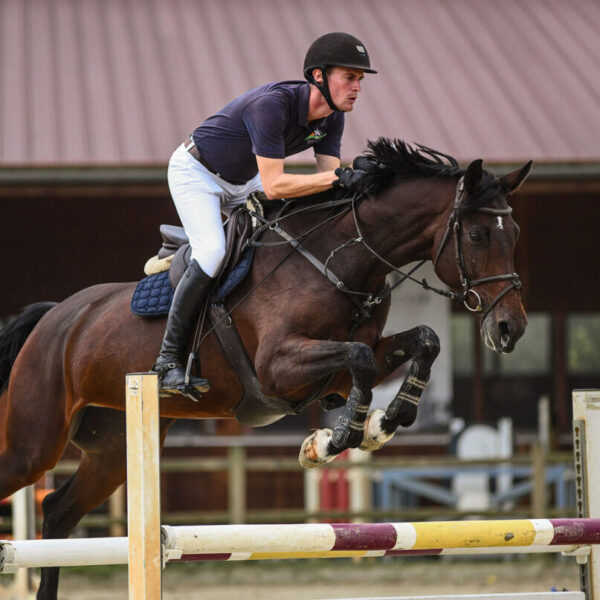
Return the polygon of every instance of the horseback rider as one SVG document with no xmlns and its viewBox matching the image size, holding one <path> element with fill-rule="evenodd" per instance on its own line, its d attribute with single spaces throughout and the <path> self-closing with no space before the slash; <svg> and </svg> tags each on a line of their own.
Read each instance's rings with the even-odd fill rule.
<svg viewBox="0 0 600 600">
<path fill-rule="evenodd" d="M 351 111 L 360 91 L 364 73 L 377 73 L 371 68 L 368 52 L 360 40 L 347 33 L 335 32 L 322 35 L 309 47 L 304 62 L 304 75 L 307 81 L 285 81 L 270 83 L 248 91 L 205 120 L 173 154 L 168 166 L 168 181 L 171 194 L 191 247 L 191 261 L 175 291 L 160 352 L 153 369 L 159 374 L 161 390 L 167 393 L 194 395 L 208 391 L 209 381 L 189 375 L 187 382 L 183 358 L 192 333 L 199 308 L 206 302 L 213 278 L 217 275 L 226 251 L 221 215 L 244 203 L 250 193 L 261 190 L 271 199 L 305 196 L 338 187 L 355 190 L 369 173 L 360 169 L 340 169 L 340 149 L 345 113 Z M 284 172 L 284 158 L 310 148 L 315 149 L 316 174 L 289 174 Z"/>
</svg>

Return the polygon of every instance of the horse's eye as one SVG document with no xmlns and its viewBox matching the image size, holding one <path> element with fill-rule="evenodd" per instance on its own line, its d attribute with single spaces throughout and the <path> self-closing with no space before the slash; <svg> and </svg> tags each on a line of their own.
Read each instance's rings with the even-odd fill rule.
<svg viewBox="0 0 600 600">
<path fill-rule="evenodd" d="M 478 229 L 474 229 L 474 230 L 469 231 L 469 238 L 470 242 L 474 245 L 480 245 L 484 243 L 485 241 L 485 237 L 483 233 L 479 230 Z"/>
</svg>

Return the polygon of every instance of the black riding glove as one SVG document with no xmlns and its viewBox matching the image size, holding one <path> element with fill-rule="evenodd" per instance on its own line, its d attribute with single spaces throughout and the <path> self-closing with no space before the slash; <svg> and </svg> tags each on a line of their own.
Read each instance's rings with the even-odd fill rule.
<svg viewBox="0 0 600 600">
<path fill-rule="evenodd" d="M 356 170 L 357 169 L 364 171 L 370 175 L 380 175 L 385 171 L 386 167 L 375 159 L 360 155 L 354 159 L 352 167 Z"/>
<path fill-rule="evenodd" d="M 343 189 L 349 192 L 364 191 L 367 186 L 367 181 L 368 173 L 360 169 L 353 169 L 349 167 L 343 168 L 340 167 L 335 170 L 335 173 L 339 178 L 334 182 L 333 187 L 337 189 Z"/>
<path fill-rule="evenodd" d="M 335 173 L 340 178 L 334 184 L 334 188 L 340 188 L 352 192 L 358 191 L 363 192 L 368 191 L 371 186 L 379 181 L 386 171 L 386 166 L 374 159 L 363 156 L 359 156 L 354 159 L 353 168 L 346 167 L 345 169 L 340 168 L 336 169 Z"/>
</svg>

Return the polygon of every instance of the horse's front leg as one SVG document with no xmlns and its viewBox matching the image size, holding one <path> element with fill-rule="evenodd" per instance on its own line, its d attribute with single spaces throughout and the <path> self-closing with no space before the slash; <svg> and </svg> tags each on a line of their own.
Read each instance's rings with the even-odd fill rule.
<svg viewBox="0 0 600 600">
<path fill-rule="evenodd" d="M 407 427 L 413 424 L 416 418 L 419 400 L 429 380 L 432 365 L 439 353 L 440 346 L 438 337 L 432 329 L 426 326 L 418 326 L 408 331 L 380 339 L 375 348 L 375 355 L 379 368 L 379 374 L 375 384 L 380 383 L 402 364 L 412 359 L 408 372 L 398 392 L 385 411 L 378 408 L 367 416 L 364 439 L 360 447 L 364 450 L 377 450 L 386 442 L 390 440 L 399 426 Z"/>
<path fill-rule="evenodd" d="M 364 426 L 372 396 L 372 390 L 378 369 L 373 350 L 366 344 L 359 342 L 337 342 L 292 338 L 276 345 L 277 350 L 266 359 L 258 351 L 256 361 L 256 367 L 264 392 L 270 395 L 283 397 L 292 395 L 299 389 L 339 371 L 348 370 L 352 377 L 352 387 L 344 408 L 333 430 L 327 429 L 318 430 L 306 439 L 301 448 L 299 460 L 304 467 L 314 467 L 330 461 L 346 449 L 360 446 L 364 436 Z"/>
</svg>

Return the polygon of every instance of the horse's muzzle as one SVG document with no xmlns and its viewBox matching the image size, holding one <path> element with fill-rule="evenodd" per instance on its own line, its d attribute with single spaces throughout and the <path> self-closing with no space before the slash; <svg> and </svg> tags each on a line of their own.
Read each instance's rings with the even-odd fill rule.
<svg viewBox="0 0 600 600">
<path fill-rule="evenodd" d="M 511 310 L 506 307 L 497 307 L 488 314 L 482 321 L 480 327 L 480 332 L 485 345 L 492 350 L 499 353 L 508 353 L 513 351 L 517 342 L 525 331 L 527 323 L 527 318 L 524 310 L 520 302 L 516 308 Z"/>
</svg>

